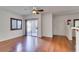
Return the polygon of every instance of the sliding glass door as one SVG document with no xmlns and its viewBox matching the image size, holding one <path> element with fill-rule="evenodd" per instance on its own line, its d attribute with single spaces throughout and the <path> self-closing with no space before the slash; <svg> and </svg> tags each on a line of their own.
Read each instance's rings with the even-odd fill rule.
<svg viewBox="0 0 79 59">
<path fill-rule="evenodd" d="M 27 35 L 32 36 L 37 36 L 37 27 L 38 29 L 37 24 L 37 20 L 27 20 L 27 24 L 26 22 L 27 26 L 26 25 L 27 29 Z"/>
</svg>

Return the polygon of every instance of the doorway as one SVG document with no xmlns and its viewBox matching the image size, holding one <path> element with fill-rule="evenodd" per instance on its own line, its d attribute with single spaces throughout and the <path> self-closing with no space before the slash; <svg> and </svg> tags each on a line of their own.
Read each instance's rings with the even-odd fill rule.
<svg viewBox="0 0 79 59">
<path fill-rule="evenodd" d="M 25 34 L 28 36 L 37 36 L 38 28 L 38 24 L 37 20 L 26 20 L 26 25 L 25 23 L 26 27 L 25 26 L 26 29 Z"/>
</svg>

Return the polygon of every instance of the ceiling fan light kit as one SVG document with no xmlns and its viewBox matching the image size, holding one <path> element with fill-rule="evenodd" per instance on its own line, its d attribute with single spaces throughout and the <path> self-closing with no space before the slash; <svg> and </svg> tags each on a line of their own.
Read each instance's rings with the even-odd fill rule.
<svg viewBox="0 0 79 59">
<path fill-rule="evenodd" d="M 45 10 L 41 9 L 33 8 L 32 13 L 34 14 L 38 14 L 44 11 Z"/>
<path fill-rule="evenodd" d="M 35 14 L 39 14 L 39 12 L 38 11 L 34 9 L 33 11 L 32 9 L 32 13 Z"/>
<path fill-rule="evenodd" d="M 35 9 L 31 11 L 33 12 L 31 13 L 36 14 L 37 13 Z"/>
</svg>

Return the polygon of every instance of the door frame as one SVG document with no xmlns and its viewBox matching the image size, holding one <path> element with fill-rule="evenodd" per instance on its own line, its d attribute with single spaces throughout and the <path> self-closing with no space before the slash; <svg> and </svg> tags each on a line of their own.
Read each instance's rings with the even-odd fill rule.
<svg viewBox="0 0 79 59">
<path fill-rule="evenodd" d="M 27 20 L 25 20 L 25 36 L 27 36 L 26 31 L 27 33 L 27 27 L 26 23 L 27 25 Z"/>
<path fill-rule="evenodd" d="M 34 19 L 25 19 L 25 36 L 27 36 L 27 25 L 26 25 L 28 20 L 30 21 L 33 20 L 37 20 L 37 28 L 38 26 L 38 18 L 32 18 Z M 35 37 L 38 37 L 38 28 L 37 31 L 37 36 Z M 31 34 L 31 36 L 32 36 L 32 35 Z"/>
</svg>

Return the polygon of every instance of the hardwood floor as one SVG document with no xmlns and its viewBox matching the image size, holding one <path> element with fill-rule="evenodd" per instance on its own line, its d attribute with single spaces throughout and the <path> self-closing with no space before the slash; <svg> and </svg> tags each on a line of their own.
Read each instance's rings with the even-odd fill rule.
<svg viewBox="0 0 79 59">
<path fill-rule="evenodd" d="M 73 51 L 73 47 L 69 40 L 66 39 L 66 37 L 56 36 L 54 36 L 54 37 L 50 39 L 46 38 L 40 38 L 29 36 L 23 36 L 25 37 L 20 37 L 13 39 L 1 42 L 0 43 L 0 52 L 72 52 Z"/>
</svg>

